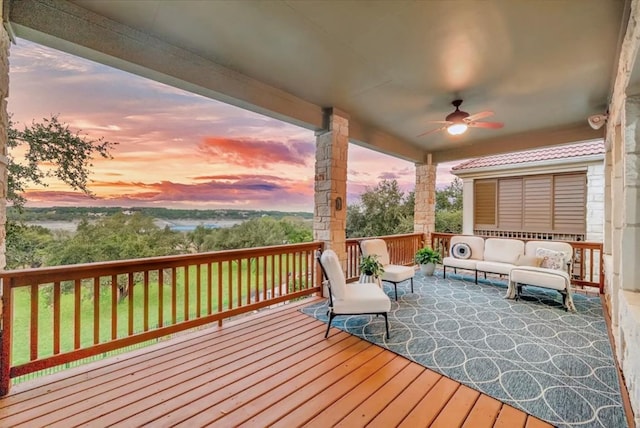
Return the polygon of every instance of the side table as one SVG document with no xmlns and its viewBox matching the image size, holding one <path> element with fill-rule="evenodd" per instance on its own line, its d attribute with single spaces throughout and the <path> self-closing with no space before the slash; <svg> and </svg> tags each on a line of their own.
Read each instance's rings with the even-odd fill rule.
<svg viewBox="0 0 640 428">
<path fill-rule="evenodd" d="M 381 278 L 378 276 L 362 274 L 361 274 L 358 282 L 361 283 L 373 283 L 377 284 L 382 289 Z"/>
</svg>

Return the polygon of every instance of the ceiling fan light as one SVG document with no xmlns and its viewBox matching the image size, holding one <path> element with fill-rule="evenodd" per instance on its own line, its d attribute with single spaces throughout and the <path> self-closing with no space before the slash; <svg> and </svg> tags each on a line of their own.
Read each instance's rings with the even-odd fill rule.
<svg viewBox="0 0 640 428">
<path fill-rule="evenodd" d="M 469 127 L 465 124 L 452 124 L 454 125 L 450 125 L 447 129 L 447 132 L 451 135 L 460 135 L 464 133 L 468 128 Z"/>
</svg>

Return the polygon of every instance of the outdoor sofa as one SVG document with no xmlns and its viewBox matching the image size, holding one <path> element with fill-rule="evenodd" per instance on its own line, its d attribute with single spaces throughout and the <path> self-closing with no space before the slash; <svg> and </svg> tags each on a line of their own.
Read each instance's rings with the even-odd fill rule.
<svg viewBox="0 0 640 428">
<path fill-rule="evenodd" d="M 506 298 L 518 299 L 523 286 L 529 285 L 556 290 L 561 293 L 565 309 L 575 311 L 570 291 L 570 271 L 573 252 L 571 245 L 565 242 L 553 241 L 531 241 L 525 242 L 517 239 L 501 238 L 486 238 L 469 235 L 456 235 L 451 238 L 449 255 L 443 259 L 443 275 L 446 279 L 447 268 L 469 270 L 474 272 L 476 285 L 478 280 L 478 273 L 490 273 L 508 276 L 509 280 L 509 286 Z"/>
</svg>

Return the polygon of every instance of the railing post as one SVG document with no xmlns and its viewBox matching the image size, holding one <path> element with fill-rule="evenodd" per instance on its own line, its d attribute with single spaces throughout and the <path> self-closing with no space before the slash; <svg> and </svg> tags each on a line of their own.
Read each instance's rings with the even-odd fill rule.
<svg viewBox="0 0 640 428">
<path fill-rule="evenodd" d="M 0 336 L 1 343 L 0 358 L 0 396 L 4 396 L 8 394 L 10 390 L 11 380 L 10 376 L 11 362 L 11 349 L 12 295 L 12 287 L 10 286 L 14 279 L 9 280 L 2 280 L 2 292 L 1 305 L 0 309 L 2 314 Z"/>
</svg>

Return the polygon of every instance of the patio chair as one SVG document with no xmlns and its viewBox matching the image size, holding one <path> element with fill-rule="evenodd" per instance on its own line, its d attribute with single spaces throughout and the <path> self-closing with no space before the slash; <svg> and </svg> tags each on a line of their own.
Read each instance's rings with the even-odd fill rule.
<svg viewBox="0 0 640 428">
<path fill-rule="evenodd" d="M 384 316 L 387 340 L 389 336 L 388 313 L 391 307 L 390 299 L 376 283 L 357 283 L 347 284 L 343 271 L 336 253 L 332 250 L 326 250 L 318 255 L 318 260 L 326 281 L 329 293 L 329 309 L 328 314 L 329 318 L 325 338 L 328 336 L 332 321 L 338 315 L 380 315 Z"/>
<path fill-rule="evenodd" d="M 360 241 L 360 249 L 363 256 L 372 255 L 377 255 L 379 260 L 383 266 L 384 272 L 380 280 L 394 284 L 395 295 L 395 299 L 397 302 L 397 284 L 410 279 L 411 291 L 413 294 L 413 278 L 415 274 L 415 269 L 411 266 L 406 266 L 390 264 L 390 258 L 385 240 L 379 239 L 369 239 L 367 240 Z"/>
</svg>

